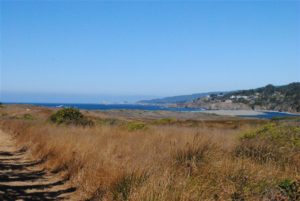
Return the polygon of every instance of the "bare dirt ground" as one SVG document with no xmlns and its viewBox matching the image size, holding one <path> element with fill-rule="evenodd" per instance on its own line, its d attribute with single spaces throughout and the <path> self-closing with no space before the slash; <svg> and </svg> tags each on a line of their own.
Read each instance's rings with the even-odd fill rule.
<svg viewBox="0 0 300 201">
<path fill-rule="evenodd" d="M 0 200 L 19 200 L 17 201 L 26 200 L 70 200 L 70 196 L 75 190 L 75 188 L 70 187 L 65 179 L 57 173 L 52 173 L 43 169 L 40 165 L 43 161 L 39 160 L 34 160 L 30 155 L 29 151 L 17 147 L 12 136 L 0 130 Z"/>
</svg>

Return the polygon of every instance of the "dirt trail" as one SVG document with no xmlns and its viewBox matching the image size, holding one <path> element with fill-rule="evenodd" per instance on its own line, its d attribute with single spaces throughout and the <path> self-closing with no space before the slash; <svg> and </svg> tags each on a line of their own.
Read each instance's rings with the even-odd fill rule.
<svg viewBox="0 0 300 201">
<path fill-rule="evenodd" d="M 0 130 L 0 200 L 47 200 L 71 200 L 70 195 L 76 190 L 70 187 L 63 178 L 57 174 L 52 173 L 44 170 L 40 165 L 42 161 L 33 160 L 29 153 L 27 151 L 18 149 L 12 137 L 6 133 Z"/>
</svg>

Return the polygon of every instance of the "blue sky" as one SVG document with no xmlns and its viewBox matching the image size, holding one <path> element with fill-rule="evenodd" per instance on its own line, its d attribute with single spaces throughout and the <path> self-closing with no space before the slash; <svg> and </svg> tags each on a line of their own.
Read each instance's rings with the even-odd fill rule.
<svg viewBox="0 0 300 201">
<path fill-rule="evenodd" d="M 1 0 L 1 101 L 28 102 L 100 102 L 105 100 L 115 102 L 124 100 L 133 101 L 146 98 L 204 92 L 241 89 L 259 87 L 270 83 L 276 85 L 286 84 L 291 82 L 300 81 L 300 1 L 294 1 L 127 1 L 2 1 Z"/>
</svg>

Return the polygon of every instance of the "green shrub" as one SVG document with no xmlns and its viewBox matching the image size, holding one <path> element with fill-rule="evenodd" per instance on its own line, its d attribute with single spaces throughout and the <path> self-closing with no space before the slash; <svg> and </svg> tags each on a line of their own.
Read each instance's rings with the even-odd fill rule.
<svg viewBox="0 0 300 201">
<path fill-rule="evenodd" d="M 175 120 L 177 119 L 171 118 L 162 118 L 153 122 L 155 123 L 153 124 L 171 124 L 177 121 Z"/>
<path fill-rule="evenodd" d="M 146 124 L 142 122 L 129 122 L 127 125 L 127 129 L 130 131 L 143 130 L 148 128 Z"/>
<path fill-rule="evenodd" d="M 266 140 L 271 143 L 274 144 L 278 145 L 280 147 L 284 146 L 285 147 L 299 147 L 300 149 L 300 127 L 298 126 L 287 125 L 281 124 L 270 123 L 265 125 L 258 129 L 247 132 L 242 135 L 241 138 L 242 141 L 248 141 L 252 139 L 259 139 L 263 141 Z"/>
<path fill-rule="evenodd" d="M 4 117 L 8 116 L 8 113 L 2 113 L 1 112 L 0 117 Z"/>
<path fill-rule="evenodd" d="M 23 117 L 24 119 L 29 120 L 34 120 L 35 119 L 33 115 L 29 114 L 24 114 Z"/>
<path fill-rule="evenodd" d="M 75 125 L 88 126 L 92 126 L 93 124 L 93 122 L 85 117 L 78 109 L 70 108 L 66 108 L 59 110 L 50 117 L 50 121 L 57 124 L 64 124 L 71 125 L 69 124 Z"/>
<path fill-rule="evenodd" d="M 250 131 L 245 133 L 241 136 L 239 145 L 235 148 L 235 152 L 236 156 L 243 157 L 248 157 L 257 161 L 261 162 L 274 161 L 282 165 L 289 164 L 300 168 L 299 160 L 297 159 L 300 155 L 300 127 L 291 125 L 270 123 L 265 125 L 258 129 Z"/>
<path fill-rule="evenodd" d="M 282 190 L 285 195 L 288 196 L 290 200 L 300 200 L 300 181 L 293 181 L 289 179 L 285 179 L 279 183 L 279 186 Z"/>
</svg>

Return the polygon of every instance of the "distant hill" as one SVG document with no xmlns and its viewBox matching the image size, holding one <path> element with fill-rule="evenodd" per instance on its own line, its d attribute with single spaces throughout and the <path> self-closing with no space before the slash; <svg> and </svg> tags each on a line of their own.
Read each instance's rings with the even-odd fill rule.
<svg viewBox="0 0 300 201">
<path fill-rule="evenodd" d="M 279 86 L 274 86 L 270 84 L 264 87 L 258 88 L 257 89 L 243 90 L 225 93 L 224 95 L 212 94 L 208 97 L 200 97 L 188 102 L 187 102 L 178 106 L 191 107 L 199 107 L 209 109 L 245 109 L 266 110 L 270 110 L 292 112 L 300 112 L 300 82 L 295 82 L 287 85 Z"/>
<path fill-rule="evenodd" d="M 207 96 L 211 94 L 221 93 L 223 92 L 209 92 L 205 93 L 200 93 L 188 95 L 184 95 L 168 97 L 155 99 L 147 100 L 142 100 L 137 103 L 141 104 L 171 104 L 182 103 L 189 102 L 196 99 Z"/>
</svg>

